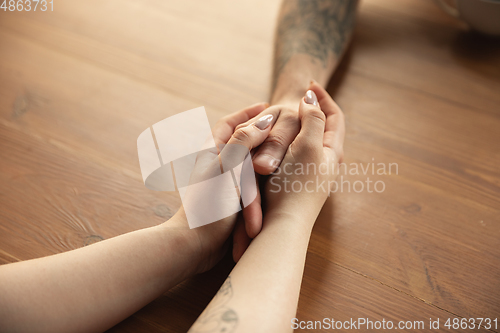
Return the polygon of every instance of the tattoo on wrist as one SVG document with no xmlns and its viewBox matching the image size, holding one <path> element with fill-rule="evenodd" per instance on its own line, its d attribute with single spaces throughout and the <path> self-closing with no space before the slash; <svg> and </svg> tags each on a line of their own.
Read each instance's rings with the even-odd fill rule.
<svg viewBox="0 0 500 333">
<path fill-rule="evenodd" d="M 226 305 L 233 296 L 233 291 L 231 281 L 231 276 L 229 276 L 219 290 L 209 305 L 189 330 L 189 333 L 229 333 L 234 332 L 238 323 L 238 317 L 236 312 L 232 309 L 226 306 Z"/>
<path fill-rule="evenodd" d="M 278 24 L 275 47 L 273 88 L 279 75 L 292 56 L 296 54 L 305 54 L 311 56 L 311 60 L 326 68 L 330 56 L 340 56 L 354 26 L 356 8 L 358 0 L 283 0 L 281 19 Z"/>
</svg>

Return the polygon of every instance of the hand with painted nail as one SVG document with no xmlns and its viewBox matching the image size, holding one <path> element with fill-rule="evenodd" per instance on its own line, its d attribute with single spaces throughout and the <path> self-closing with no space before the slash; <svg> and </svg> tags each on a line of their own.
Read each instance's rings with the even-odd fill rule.
<svg viewBox="0 0 500 333">
<path fill-rule="evenodd" d="M 299 103 L 294 107 L 291 105 L 273 105 L 262 113 L 270 113 L 279 112 L 279 117 L 275 125 L 272 129 L 267 139 L 256 150 L 253 157 L 254 168 L 257 173 L 263 175 L 268 175 L 274 172 L 283 159 L 290 145 L 300 131 L 300 123 L 298 111 Z M 313 90 L 309 89 L 305 94 L 304 99 L 307 103 L 318 106 L 318 100 Z M 311 82 L 311 86 L 319 86 L 317 83 Z"/>
<path fill-rule="evenodd" d="M 209 149 L 197 154 L 194 170 L 191 174 L 190 183 L 183 198 L 183 205 L 178 214 L 187 216 L 183 221 L 189 219 L 190 225 L 194 223 L 190 216 L 197 220 L 205 220 L 211 214 L 215 215 L 225 211 L 235 211 L 233 205 L 239 205 L 239 201 L 234 201 L 236 193 L 232 177 L 218 177 L 222 170 L 225 175 L 232 175 L 227 172 L 242 164 L 252 150 L 262 144 L 269 134 L 278 116 L 277 110 L 261 114 L 268 104 L 260 103 L 222 118 L 217 123 L 212 130 L 215 142 L 220 151 L 216 149 Z M 239 216 L 238 225 L 243 224 L 241 214 L 233 214 L 214 223 L 207 224 L 190 230 L 191 233 L 196 235 L 201 245 L 200 255 L 203 257 L 198 261 L 203 264 L 196 272 L 202 272 L 211 268 L 223 255 L 225 251 L 225 244 L 235 226 L 235 222 Z M 249 187 L 255 185 L 255 176 L 252 171 Z M 245 190 L 242 183 L 239 190 Z M 212 180 L 216 178 L 220 179 L 216 182 Z M 181 227 L 186 228 L 187 224 Z"/>
<path fill-rule="evenodd" d="M 254 149 L 253 160 L 253 165 L 258 177 L 264 180 L 263 176 L 268 175 L 276 171 L 278 167 L 282 162 L 290 146 L 297 136 L 301 129 L 300 113 L 295 110 L 291 106 L 277 105 L 269 107 L 260 114 L 235 128 L 246 126 L 266 114 L 277 114 L 277 120 L 263 144 Z M 238 220 L 233 237 L 233 259 L 237 262 L 241 257 L 250 243 L 252 239 L 258 235 L 262 227 L 262 214 L 261 195 L 259 190 L 256 200 L 243 210 L 243 219 Z M 312 81 L 309 88 L 301 101 L 297 105 L 297 110 L 302 104 L 302 102 L 316 107 L 320 107 L 320 100 L 324 103 L 323 107 L 329 110 L 332 108 L 331 103 L 335 104 L 327 92 L 316 82 Z M 343 133 L 341 137 L 330 138 L 330 140 L 341 163 L 343 156 Z M 327 138 L 333 135 L 330 129 L 326 135 Z"/>
<path fill-rule="evenodd" d="M 264 215 L 271 214 L 291 215 L 298 216 L 300 221 L 304 221 L 307 228 L 311 227 L 320 211 L 334 184 L 338 169 L 338 163 L 343 159 L 343 145 L 345 133 L 345 124 L 343 112 L 324 89 L 316 84 L 312 84 L 299 106 L 300 131 L 289 147 L 281 164 L 266 182 L 263 201 L 266 208 Z"/>
</svg>

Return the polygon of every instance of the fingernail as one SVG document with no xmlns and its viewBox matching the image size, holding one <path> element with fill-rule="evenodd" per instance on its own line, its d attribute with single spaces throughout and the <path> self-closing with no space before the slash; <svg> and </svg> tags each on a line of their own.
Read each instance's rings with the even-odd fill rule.
<svg viewBox="0 0 500 333">
<path fill-rule="evenodd" d="M 268 167 L 273 171 L 279 166 L 280 162 L 281 161 L 269 155 L 265 154 L 261 155 L 258 155 L 258 156 L 254 158 L 253 162 L 263 167 Z"/>
<path fill-rule="evenodd" d="M 270 124 L 273 119 L 273 115 L 271 114 L 269 114 L 262 117 L 255 122 L 254 125 L 261 130 L 263 130 L 267 128 Z"/>
<path fill-rule="evenodd" d="M 318 102 L 316 94 L 311 90 L 308 90 L 305 95 L 305 101 L 307 104 L 311 104 L 317 106 L 319 105 Z"/>
</svg>

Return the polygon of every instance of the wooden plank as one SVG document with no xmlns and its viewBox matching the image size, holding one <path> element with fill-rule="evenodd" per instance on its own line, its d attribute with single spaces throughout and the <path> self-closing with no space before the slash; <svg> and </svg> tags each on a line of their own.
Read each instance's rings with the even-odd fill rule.
<svg viewBox="0 0 500 333">
<path fill-rule="evenodd" d="M 232 30 L 217 26 L 206 26 L 195 21 L 216 11 L 216 6 L 208 13 L 200 11 L 197 17 L 178 17 L 167 12 L 159 15 L 158 9 L 145 6 L 120 6 L 127 12 L 131 11 L 144 16 L 150 28 L 143 34 L 139 21 L 135 27 L 125 16 L 114 15 L 105 21 L 99 21 L 107 27 L 93 27 L 89 29 L 64 30 L 52 27 L 58 20 L 91 21 L 95 25 L 94 14 L 86 17 L 85 12 L 98 10 L 103 4 L 95 0 L 94 3 L 86 3 L 82 9 L 76 4 L 69 7 L 62 7 L 60 13 L 49 17 L 45 15 L 28 15 L 21 13 L 7 16 L 0 21 L 0 26 L 42 45 L 84 60 L 169 91 L 204 105 L 221 105 L 231 112 L 242 107 L 257 101 L 252 94 L 256 90 L 262 94 L 261 100 L 267 95 L 267 75 L 254 76 L 256 70 L 262 73 L 269 73 L 271 61 L 271 44 L 265 45 L 262 39 L 248 40 L 234 34 Z M 144 55 L 143 49 L 156 51 L 151 55 Z M 268 31 L 268 39 L 272 39 L 272 27 Z M 258 56 L 265 52 L 267 62 Z M 232 68 L 225 68 L 220 64 L 227 64 Z M 116 19 L 116 25 L 111 24 L 110 20 Z M 207 35 L 200 34 L 201 29 Z M 158 40 L 166 41 L 160 44 Z M 172 31 L 171 26 L 177 27 Z"/>
<path fill-rule="evenodd" d="M 386 176 L 372 175 L 371 166 L 366 176 L 360 168 L 359 175 L 345 175 L 344 179 L 352 184 L 356 181 L 384 181 L 386 186 L 384 193 L 339 193 L 335 194 L 333 209 L 327 210 L 321 216 L 311 242 L 311 251 L 326 258 L 335 257 L 335 262 L 452 312 L 464 316 L 496 316 L 499 312 L 500 250 L 499 219 L 500 195 L 499 180 L 500 146 L 499 119 L 494 113 L 471 110 L 465 106 L 436 99 L 430 95 L 385 82 L 357 73 L 348 73 L 340 87 L 334 87 L 337 100 L 345 110 L 347 119 L 346 164 L 354 163 L 367 167 L 369 163 L 398 164 L 399 175 Z"/>
<path fill-rule="evenodd" d="M 380 194 L 344 193 L 335 197 L 334 202 L 326 206 L 316 225 L 309 249 L 312 253 L 339 264 L 434 305 L 461 316 L 496 316 L 500 308 L 498 302 L 499 291 L 497 287 L 500 274 L 498 267 L 499 248 L 498 243 L 497 211 L 478 209 L 442 195 L 439 191 L 429 191 L 427 187 L 422 188 L 402 179 L 393 180 L 389 178 L 386 182 L 386 192 Z M 364 181 L 361 177 L 351 179 Z"/>
<path fill-rule="evenodd" d="M 500 97 L 497 92 L 500 88 L 500 45 L 493 39 L 467 33 L 464 27 L 456 21 L 445 24 L 429 23 L 428 18 L 434 16 L 444 16 L 433 2 L 403 1 L 399 2 L 374 0 L 365 2 L 360 13 L 353 48 L 353 58 L 350 65 L 352 70 L 358 73 L 392 83 L 396 86 L 411 88 L 437 98 L 475 110 L 494 113 L 498 116 L 500 109 Z M 411 7 L 426 7 L 425 13 L 436 13 L 433 15 L 426 15 L 419 11 L 417 16 Z"/>
<path fill-rule="evenodd" d="M 11 35 L 0 32 L 0 39 L 5 47 L 0 50 L 0 72 L 5 81 L 2 85 L 0 104 L 0 115 L 11 127 L 40 136 L 67 149 L 94 159 L 97 163 L 112 164 L 119 170 L 128 170 L 128 173 L 137 175 L 138 167 L 136 145 L 136 139 L 142 131 L 156 122 L 177 113 L 200 105 L 171 95 L 142 83 L 103 70 Z M 209 114 L 212 121 L 221 114 Z"/>
<path fill-rule="evenodd" d="M 410 331 L 443 332 L 450 331 L 443 326 L 448 318 L 457 318 L 453 314 L 428 304 L 400 291 L 346 269 L 330 261 L 309 252 L 307 259 L 305 274 L 302 286 L 297 318 L 303 321 L 322 321 L 326 318 L 344 322 L 357 321 L 357 330 L 365 332 L 377 331 L 376 327 L 364 326 L 360 327 L 358 318 L 364 318 L 374 322 L 391 321 L 396 331 Z M 430 317 L 434 321 L 439 318 L 440 329 L 431 329 L 429 323 Z M 404 321 L 404 325 L 412 325 L 412 329 L 396 329 L 400 321 Z M 416 330 L 417 321 L 423 321 L 423 326 Z M 323 325 L 323 330 L 305 330 L 316 332 L 330 330 Z M 392 331 L 381 327 L 380 331 Z M 488 332 L 484 328 L 479 331 Z M 456 330 L 465 332 L 470 330 Z"/>
<path fill-rule="evenodd" d="M 158 224 L 168 219 L 179 207 L 180 201 L 176 194 L 169 192 L 158 193 L 146 189 L 141 181 L 87 161 L 84 155 L 70 154 L 43 140 L 12 129 L 0 124 L 0 184 L 0 221 L 0 241 L 3 258 L 9 261 L 24 260 L 78 248 L 87 244 L 134 230 Z"/>
</svg>

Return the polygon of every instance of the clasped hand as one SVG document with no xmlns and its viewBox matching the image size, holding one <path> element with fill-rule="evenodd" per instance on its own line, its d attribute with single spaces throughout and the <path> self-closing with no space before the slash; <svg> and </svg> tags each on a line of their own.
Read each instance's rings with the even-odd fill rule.
<svg viewBox="0 0 500 333">
<path fill-rule="evenodd" d="M 233 233 L 233 258 L 237 262 L 249 245 L 252 238 L 257 237 L 266 223 L 273 223 L 264 218 L 269 214 L 292 214 L 303 217 L 304 225 L 298 227 L 311 228 L 325 201 L 329 194 L 329 186 L 311 189 L 307 186 L 317 182 L 330 183 L 335 180 L 337 168 L 327 168 L 340 162 L 343 156 L 343 144 L 345 132 L 344 114 L 328 94 L 319 84 L 312 82 L 309 90 L 298 106 L 298 112 L 279 105 L 269 106 L 265 103 L 256 104 L 222 118 L 217 123 L 212 130 L 216 146 L 227 145 L 216 155 L 214 167 L 217 168 L 221 155 L 227 154 L 231 145 L 242 145 L 253 154 L 253 165 L 261 184 L 256 199 L 239 214 L 235 214 L 216 222 L 189 231 L 197 241 L 200 260 L 198 272 L 206 271 L 218 262 L 226 250 L 229 236 Z M 283 186 L 287 183 L 300 183 L 300 190 L 283 191 Z M 245 159 L 245 154 L 241 154 L 233 158 Z M 321 165 L 327 172 L 317 172 Z M 178 214 L 185 215 L 185 210 L 181 209 Z"/>
</svg>

